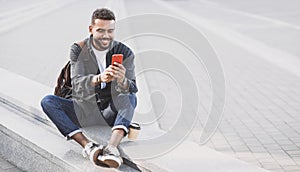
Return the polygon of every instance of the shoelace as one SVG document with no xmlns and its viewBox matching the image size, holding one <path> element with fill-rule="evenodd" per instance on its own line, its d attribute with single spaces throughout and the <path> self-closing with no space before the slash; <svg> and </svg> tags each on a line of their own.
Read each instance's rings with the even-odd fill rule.
<svg viewBox="0 0 300 172">
<path fill-rule="evenodd" d="M 120 154 L 117 148 L 113 146 L 109 145 L 107 145 L 104 150 L 105 153 L 103 154 L 118 156 L 120 156 Z"/>
</svg>

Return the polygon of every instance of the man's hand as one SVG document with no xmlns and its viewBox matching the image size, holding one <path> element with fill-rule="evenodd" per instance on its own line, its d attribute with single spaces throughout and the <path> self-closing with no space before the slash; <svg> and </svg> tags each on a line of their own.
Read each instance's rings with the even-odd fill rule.
<svg viewBox="0 0 300 172">
<path fill-rule="evenodd" d="M 108 83 L 112 81 L 114 79 L 113 74 L 114 76 L 113 72 L 113 68 L 112 70 L 111 66 L 110 66 L 104 70 L 104 72 L 94 76 L 92 79 L 91 85 L 94 86 L 98 85 L 102 82 Z"/>
<path fill-rule="evenodd" d="M 92 85 L 98 85 L 102 82 L 108 83 L 112 81 L 112 80 L 116 80 L 119 85 L 121 85 L 126 88 L 127 87 L 127 83 L 126 82 L 124 86 L 123 83 L 125 79 L 126 68 L 123 65 L 116 62 L 115 61 L 114 65 L 110 65 L 109 67 L 105 69 L 103 73 L 96 75 L 92 78 Z"/>
<path fill-rule="evenodd" d="M 125 78 L 126 69 L 123 65 L 116 62 L 115 61 L 114 65 L 112 65 L 108 66 L 112 69 L 113 73 L 114 80 L 115 79 L 116 79 L 118 84 L 121 84 L 122 85 Z"/>
<path fill-rule="evenodd" d="M 101 79 L 101 82 L 109 83 L 110 82 L 114 79 L 114 71 L 111 66 L 111 64 L 109 67 L 105 69 L 103 73 L 99 74 L 99 78 Z"/>
</svg>

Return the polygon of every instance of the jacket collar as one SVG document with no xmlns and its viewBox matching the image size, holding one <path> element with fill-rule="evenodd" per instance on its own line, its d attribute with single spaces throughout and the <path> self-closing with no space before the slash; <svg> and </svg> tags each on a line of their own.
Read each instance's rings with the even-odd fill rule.
<svg viewBox="0 0 300 172">
<path fill-rule="evenodd" d="M 88 50 L 90 56 L 94 62 L 96 64 L 97 64 L 96 55 L 95 55 L 93 50 L 92 47 L 92 43 L 93 35 L 90 35 L 90 37 L 86 39 L 87 50 Z M 112 52 L 114 47 L 118 45 L 119 42 L 114 40 L 113 40 L 109 48 L 109 50 L 106 55 L 106 67 L 108 67 L 111 62 L 111 55 L 113 54 Z"/>
<path fill-rule="evenodd" d="M 89 52 L 90 52 L 94 51 L 92 49 L 92 45 L 93 35 L 91 34 L 89 38 L 88 38 L 86 42 Z M 114 40 L 113 40 L 109 48 L 108 47 L 109 51 L 107 52 L 113 51 L 111 50 L 115 47 L 113 46 L 116 46 L 118 42 Z"/>
</svg>

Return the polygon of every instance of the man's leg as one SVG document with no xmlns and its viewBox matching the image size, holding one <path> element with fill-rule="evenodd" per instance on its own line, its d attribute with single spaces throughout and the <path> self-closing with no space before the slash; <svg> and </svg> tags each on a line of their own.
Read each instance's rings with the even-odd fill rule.
<svg viewBox="0 0 300 172">
<path fill-rule="evenodd" d="M 77 133 L 72 136 L 71 135 L 71 139 L 72 139 L 78 143 L 84 148 L 90 141 L 84 136 L 82 132 L 78 132 L 80 133 Z"/>
<path fill-rule="evenodd" d="M 116 129 L 112 131 L 112 134 L 108 144 L 113 146 L 116 147 L 119 145 L 125 134 L 125 133 L 123 129 Z"/>
<path fill-rule="evenodd" d="M 43 110 L 50 119 L 56 126 L 61 133 L 63 135 L 68 138 L 74 138 L 74 140 L 84 147 L 87 141 L 88 141 L 86 137 L 82 136 L 83 135 L 80 129 L 79 128 L 80 125 L 77 119 L 76 114 L 74 109 L 74 105 L 72 100 L 66 99 L 56 96 L 52 95 L 48 95 L 42 99 L 41 104 Z"/>
<path fill-rule="evenodd" d="M 107 108 L 103 110 L 103 116 L 107 122 L 112 128 L 112 135 L 109 141 L 109 144 L 116 146 L 118 146 L 124 136 L 128 133 L 128 129 L 132 119 L 136 105 L 137 100 L 135 94 L 120 94 L 116 97 L 115 97 Z"/>
<path fill-rule="evenodd" d="M 117 97 L 113 98 L 113 102 L 112 103 L 108 108 L 103 111 L 103 115 L 104 117 L 107 121 L 110 126 L 112 126 L 112 134 L 108 144 L 104 150 L 103 155 L 100 159 L 102 162 L 112 167 L 118 168 L 121 165 L 122 161 L 120 154 L 117 148 L 124 136 L 127 135 L 129 126 L 133 117 L 135 106 L 136 108 L 136 98 L 135 94 L 119 94 Z"/>
<path fill-rule="evenodd" d="M 56 126 L 61 133 L 62 134 L 66 137 L 72 139 L 78 143 L 84 148 L 83 155 L 85 156 L 89 156 L 91 160 L 92 161 L 96 163 L 97 162 L 97 158 L 102 151 L 102 147 L 100 150 L 99 146 L 93 143 L 85 137 L 81 130 L 79 128 L 80 125 L 76 116 L 76 114 L 74 108 L 74 104 L 72 100 L 66 99 L 57 96 L 51 95 L 47 95 L 49 96 L 44 97 L 41 102 L 41 105 L 44 111 L 50 119 Z"/>
</svg>

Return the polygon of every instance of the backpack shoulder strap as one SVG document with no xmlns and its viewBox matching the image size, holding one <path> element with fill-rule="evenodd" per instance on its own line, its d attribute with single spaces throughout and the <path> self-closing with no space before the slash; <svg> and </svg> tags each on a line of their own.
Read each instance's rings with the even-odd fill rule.
<svg viewBox="0 0 300 172">
<path fill-rule="evenodd" d="M 83 48 L 85 44 L 85 40 L 77 42 L 78 45 L 82 48 Z"/>
</svg>

